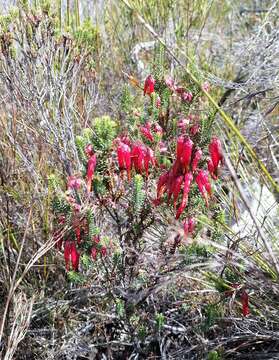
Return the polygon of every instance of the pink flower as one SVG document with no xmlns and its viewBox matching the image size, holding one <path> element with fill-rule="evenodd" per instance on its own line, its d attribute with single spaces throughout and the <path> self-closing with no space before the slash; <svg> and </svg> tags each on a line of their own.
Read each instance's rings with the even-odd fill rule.
<svg viewBox="0 0 279 360">
<path fill-rule="evenodd" d="M 191 102 L 193 98 L 193 96 L 191 92 L 183 92 L 181 96 L 181 99 L 187 102 Z"/>
<path fill-rule="evenodd" d="M 195 136 L 199 131 L 200 130 L 200 126 L 197 124 L 193 125 L 190 129 L 190 131 L 191 135 Z"/>
<path fill-rule="evenodd" d="M 96 153 L 89 158 L 87 165 L 87 172 L 86 176 L 87 180 L 87 189 L 89 193 L 91 190 L 91 186 L 94 175 L 96 164 Z"/>
<path fill-rule="evenodd" d="M 158 110 L 161 106 L 161 100 L 159 96 L 158 96 L 156 100 L 156 104 L 155 105 L 157 109 L 158 107 Z"/>
<path fill-rule="evenodd" d="M 202 151 L 203 150 L 199 149 L 197 150 L 196 151 L 194 157 L 192 161 L 192 171 L 195 172 L 197 168 L 198 164 L 202 157 Z"/>
<path fill-rule="evenodd" d="M 169 77 L 165 79 L 165 82 L 168 88 L 173 92 L 174 92 L 176 88 L 174 80 L 171 78 Z"/>
<path fill-rule="evenodd" d="M 195 229 L 196 223 L 195 219 L 193 217 L 189 217 L 191 218 L 188 218 L 188 229 L 189 233 L 193 233 Z"/>
<path fill-rule="evenodd" d="M 85 150 L 84 150 L 87 156 L 88 157 L 89 157 L 93 156 L 94 152 L 93 150 L 93 146 L 91 144 L 87 144 L 89 145 L 86 145 Z"/>
<path fill-rule="evenodd" d="M 202 84 L 202 88 L 205 92 L 209 92 L 210 90 L 210 84 L 207 82 L 206 82 Z"/>
<path fill-rule="evenodd" d="M 183 118 L 179 120 L 177 124 L 178 128 L 179 128 L 184 131 L 185 131 L 190 122 L 189 119 Z"/>
<path fill-rule="evenodd" d="M 152 134 L 151 133 L 150 128 L 151 128 L 149 123 L 148 123 L 144 126 L 140 126 L 140 131 L 144 137 L 150 141 L 151 142 L 155 141 L 154 140 L 154 138 Z"/>
<path fill-rule="evenodd" d="M 69 190 L 71 189 L 78 190 L 80 188 L 82 180 L 79 178 L 75 176 L 70 176 L 68 179 L 67 185 L 67 189 Z"/>
<path fill-rule="evenodd" d="M 160 141 L 159 144 L 159 149 L 160 153 L 164 153 L 167 152 L 167 145 L 162 141 Z"/>
<path fill-rule="evenodd" d="M 186 173 L 184 177 L 184 185 L 182 201 L 178 210 L 177 211 L 176 215 L 176 219 L 178 219 L 184 210 L 187 204 L 188 200 L 188 196 L 190 189 L 191 184 L 193 179 L 193 177 L 192 173 L 188 172 L 190 173 Z"/>
<path fill-rule="evenodd" d="M 190 234 L 193 233 L 195 229 L 196 222 L 194 218 L 190 217 L 191 218 L 186 219 L 183 226 L 184 230 L 184 236 L 187 237 L 189 233 Z"/>
<path fill-rule="evenodd" d="M 153 79 L 152 75 L 149 75 L 146 79 L 144 85 L 144 95 L 151 95 L 154 91 L 155 82 L 156 82 L 154 78 Z"/>
<path fill-rule="evenodd" d="M 154 132 L 160 136 L 164 135 L 163 134 L 163 130 L 161 126 L 157 123 L 155 123 L 154 128 Z"/>
</svg>

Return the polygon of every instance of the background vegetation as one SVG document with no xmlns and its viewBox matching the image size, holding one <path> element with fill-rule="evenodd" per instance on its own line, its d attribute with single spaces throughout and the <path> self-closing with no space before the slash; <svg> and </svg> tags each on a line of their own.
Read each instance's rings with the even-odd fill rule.
<svg viewBox="0 0 279 360">
<path fill-rule="evenodd" d="M 0 295 L 0 350 L 2 359 L 249 359 L 269 359 L 278 357 L 278 274 L 278 87 L 279 37 L 277 1 L 181 0 L 88 1 L 84 0 L 46 1 L 35 0 L 4 3 L 0 21 L 0 120 L 1 124 L 0 143 Z M 130 253 L 132 246 L 121 247 L 115 232 L 115 223 L 104 209 L 82 200 L 88 221 L 93 217 L 92 235 L 101 235 L 102 245 L 110 249 L 111 239 L 116 250 L 94 260 L 89 256 L 82 256 L 80 272 L 66 271 L 62 252 L 54 248 L 58 204 L 54 202 L 64 197 L 68 176 L 85 172 L 83 147 L 84 129 L 91 128 L 90 140 L 100 160 L 95 185 L 96 194 L 101 194 L 106 180 L 102 177 L 105 169 L 115 166 L 116 156 L 113 141 L 123 128 L 137 138 L 137 126 L 144 123 L 142 115 L 149 107 L 148 98 L 143 96 L 143 82 L 150 72 L 159 79 L 170 75 L 182 86 L 187 86 L 204 100 L 195 103 L 194 111 L 214 124 L 213 131 L 222 141 L 225 158 L 225 164 L 215 185 L 214 206 L 207 211 L 199 204 L 193 206 L 197 220 L 197 229 L 186 245 L 173 250 L 173 239 L 184 230 L 169 208 L 151 210 L 158 223 L 137 236 L 144 250 L 134 261 Z M 136 222 L 143 207 L 141 192 L 144 188 L 140 177 L 135 177 L 126 191 L 122 206 L 129 203 L 133 210 L 132 221 Z M 130 256 L 132 263 L 117 273 L 117 256 Z M 245 291 L 249 299 L 249 315 L 244 316 L 242 309 L 242 295 Z M 151 176 L 149 197 L 155 195 L 157 178 Z M 209 97 L 201 87 L 205 82 L 210 85 Z M 186 108 L 184 112 L 189 115 L 193 109 Z M 175 108 L 170 117 L 175 118 Z"/>
</svg>

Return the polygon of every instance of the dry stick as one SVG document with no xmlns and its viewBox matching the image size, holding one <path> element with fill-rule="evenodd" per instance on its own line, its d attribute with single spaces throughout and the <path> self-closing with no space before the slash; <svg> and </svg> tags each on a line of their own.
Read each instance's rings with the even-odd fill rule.
<svg viewBox="0 0 279 360">
<path fill-rule="evenodd" d="M 249 205 L 249 202 L 243 190 L 234 168 L 230 160 L 227 156 L 224 155 L 224 157 L 225 163 L 229 171 L 238 190 L 241 198 L 248 211 L 253 222 L 270 256 L 272 260 L 278 275 L 279 275 L 279 265 L 275 255 L 270 244 L 266 238 L 262 230 L 261 226 L 258 222 L 251 209 Z"/>
<path fill-rule="evenodd" d="M 207 97 L 209 101 L 215 108 L 219 113 L 229 128 L 235 133 L 238 138 L 243 144 L 249 153 L 252 158 L 256 161 L 259 167 L 266 177 L 273 188 L 275 192 L 279 192 L 279 186 L 273 178 L 261 160 L 257 156 L 255 152 L 249 143 L 246 139 L 241 133 L 233 121 L 224 111 L 207 91 L 205 91 L 195 76 L 177 57 L 172 50 L 168 47 L 164 41 L 156 32 L 144 19 L 128 2 L 127 0 L 120 0 L 132 11 L 134 11 L 138 19 L 145 28 L 163 45 L 166 50 L 176 62 L 180 65 L 195 84 L 199 87 L 201 92 Z M 193 64 L 193 63 L 186 54 L 184 54 L 189 62 Z"/>
<path fill-rule="evenodd" d="M 2 321 L 0 331 L 0 344 L 3 336 L 4 328 L 9 307 L 9 305 L 15 290 L 15 285 L 16 277 L 22 254 L 25 242 L 27 236 L 27 232 L 28 228 L 31 218 L 32 211 L 32 207 L 31 206 L 29 213 L 22 242 L 18 255 L 18 256 L 13 276 L 10 287 L 9 293 L 6 302 L 4 312 L 2 317 Z"/>
</svg>

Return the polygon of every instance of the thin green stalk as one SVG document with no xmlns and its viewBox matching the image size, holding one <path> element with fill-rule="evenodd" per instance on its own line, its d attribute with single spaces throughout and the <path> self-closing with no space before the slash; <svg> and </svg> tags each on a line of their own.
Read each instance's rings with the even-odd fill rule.
<svg viewBox="0 0 279 360">
<path fill-rule="evenodd" d="M 67 0 L 66 16 L 67 25 L 68 29 L 70 25 L 70 0 Z"/>
<path fill-rule="evenodd" d="M 76 27 L 77 29 L 80 25 L 80 19 L 79 4 L 79 0 L 75 0 L 75 13 Z"/>
<path fill-rule="evenodd" d="M 58 8 L 59 24 L 59 28 L 61 32 L 62 29 L 62 0 L 58 0 Z"/>
</svg>

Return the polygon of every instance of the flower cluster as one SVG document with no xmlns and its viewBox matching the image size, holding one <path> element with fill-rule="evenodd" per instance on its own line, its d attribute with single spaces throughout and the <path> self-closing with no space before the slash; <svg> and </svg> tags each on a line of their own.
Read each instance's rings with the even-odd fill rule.
<svg viewBox="0 0 279 360">
<path fill-rule="evenodd" d="M 154 125 L 152 129 L 152 125 L 148 122 L 147 122 L 143 125 L 139 126 L 141 134 L 143 135 L 143 137 L 151 142 L 154 142 L 154 136 L 159 136 L 157 137 L 161 138 L 163 134 L 163 131 L 160 125 L 156 123 Z"/>
<path fill-rule="evenodd" d="M 141 174 L 145 171 L 146 176 L 148 177 L 149 169 L 150 164 L 156 167 L 156 161 L 154 153 L 152 149 L 139 141 L 132 143 L 130 141 L 128 146 L 127 140 L 125 144 L 121 138 L 118 142 L 117 151 L 118 163 L 120 171 L 126 170 L 129 181 L 131 177 L 131 171 L 133 167 L 137 173 Z"/>
<path fill-rule="evenodd" d="M 81 213 L 81 205 L 79 199 L 79 192 L 83 190 L 87 190 L 87 194 L 90 192 L 97 162 L 96 155 L 93 150 L 93 146 L 90 144 L 84 147 L 84 153 L 87 159 L 86 166 L 86 171 L 84 179 L 78 175 L 69 176 L 67 182 L 67 190 L 65 193 L 63 198 L 70 211 L 62 210 L 57 217 L 56 221 L 57 225 L 54 234 L 55 247 L 60 251 L 63 250 L 66 267 L 67 271 L 71 270 L 78 271 L 81 251 L 84 247 L 84 242 L 87 243 L 86 248 L 88 249 L 92 259 L 96 260 L 98 253 L 103 257 L 107 255 L 107 247 L 103 245 L 99 235 L 93 235 L 90 239 L 89 223 L 88 219 Z M 65 231 L 66 219 L 68 224 L 73 231 Z"/>
<path fill-rule="evenodd" d="M 180 87 L 176 85 L 174 80 L 171 78 L 167 78 L 165 81 L 165 82 L 167 86 L 171 91 L 171 92 L 176 94 L 180 97 L 182 101 L 189 102 L 189 103 L 192 102 L 193 98 L 193 96 L 191 92 L 186 90 L 184 87 Z"/>
<path fill-rule="evenodd" d="M 211 194 L 211 184 L 210 184 L 208 171 L 201 169 L 198 167 L 203 155 L 202 150 L 196 147 L 190 137 L 182 135 L 178 137 L 176 147 L 176 158 L 170 170 L 161 175 L 158 181 L 157 188 L 157 198 L 156 202 L 159 203 L 164 192 L 166 191 L 168 195 L 168 204 L 173 197 L 173 204 L 176 211 L 178 197 L 182 188 L 182 200 L 178 209 L 176 212 L 176 219 L 180 219 L 179 218 L 186 207 L 188 202 L 188 196 L 194 179 L 208 207 L 208 201 Z M 213 138 L 209 146 L 209 152 L 211 156 L 208 162 L 212 162 L 213 167 L 210 173 L 213 179 L 217 179 L 217 170 L 219 165 L 222 161 L 221 145 L 219 139 Z"/>
</svg>

